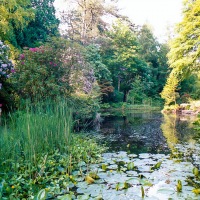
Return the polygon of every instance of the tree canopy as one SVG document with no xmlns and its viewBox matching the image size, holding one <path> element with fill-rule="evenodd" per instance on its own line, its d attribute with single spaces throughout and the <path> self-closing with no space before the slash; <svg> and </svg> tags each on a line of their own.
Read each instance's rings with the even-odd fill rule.
<svg viewBox="0 0 200 200">
<path fill-rule="evenodd" d="M 15 0 L 1 0 L 0 3 L 0 39 L 4 41 L 7 41 L 15 46 L 17 46 L 17 40 L 15 32 L 15 28 L 18 31 L 23 29 L 26 25 L 27 26 L 30 21 L 34 19 L 34 11 L 31 7 L 31 3 L 30 0 L 19 0 L 21 1 Z"/>
<path fill-rule="evenodd" d="M 169 63 L 172 70 L 170 75 L 169 75 L 167 83 L 164 88 L 161 94 L 162 98 L 164 98 L 167 105 L 175 102 L 175 99 L 170 97 L 177 92 L 179 83 L 187 77 L 193 73 L 199 71 L 200 67 L 200 39 L 200 0 L 185 0 L 184 3 L 183 18 L 182 22 L 178 24 L 177 29 L 177 35 L 170 43 L 170 51 L 168 55 Z M 176 79 L 176 84 L 171 84 L 175 82 L 171 79 Z M 171 88 L 173 88 L 173 94 L 171 92 Z"/>
</svg>

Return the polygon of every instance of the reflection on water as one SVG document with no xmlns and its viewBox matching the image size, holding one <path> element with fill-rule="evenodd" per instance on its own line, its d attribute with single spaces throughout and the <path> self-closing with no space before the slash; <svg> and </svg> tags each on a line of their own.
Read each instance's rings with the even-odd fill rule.
<svg viewBox="0 0 200 200">
<path fill-rule="evenodd" d="M 179 143 L 178 134 L 176 127 L 177 122 L 177 118 L 179 118 L 175 115 L 168 115 L 164 114 L 163 119 L 161 126 L 161 131 L 162 129 L 163 134 L 165 137 L 169 148 L 172 150 L 175 144 Z"/>
<path fill-rule="evenodd" d="M 169 151 L 173 149 L 173 145 L 183 142 L 188 142 L 193 137 L 193 133 L 190 120 L 186 120 L 175 115 L 163 115 L 158 112 L 150 112 L 136 113 L 132 112 L 130 113 L 122 114 L 115 116 L 104 117 L 99 133 L 99 137 L 105 141 L 106 141 L 111 151 L 115 152 L 120 150 L 127 151 L 131 153 L 169 153 Z"/>
</svg>

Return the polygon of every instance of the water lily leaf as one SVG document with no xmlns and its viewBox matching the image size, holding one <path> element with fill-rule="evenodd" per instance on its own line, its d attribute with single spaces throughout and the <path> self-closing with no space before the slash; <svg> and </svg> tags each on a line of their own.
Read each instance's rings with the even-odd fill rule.
<svg viewBox="0 0 200 200">
<path fill-rule="evenodd" d="M 56 199 L 63 200 L 71 200 L 72 199 L 72 195 L 71 194 L 67 194 L 65 195 L 56 197 L 58 198 Z"/>
<path fill-rule="evenodd" d="M 79 167 L 86 166 L 86 164 L 83 160 L 82 162 L 79 162 L 78 165 Z"/>
<path fill-rule="evenodd" d="M 135 154 L 129 154 L 128 157 L 133 158 L 137 157 L 137 155 Z"/>
<path fill-rule="evenodd" d="M 139 153 L 139 158 L 142 158 L 143 159 L 151 157 L 151 154 L 147 153 L 141 153 L 140 155 Z"/>
<path fill-rule="evenodd" d="M 88 175 L 85 177 L 85 181 L 89 184 L 95 183 L 94 182 L 95 180 L 91 177 Z"/>
<path fill-rule="evenodd" d="M 161 188 L 157 190 L 157 193 L 161 193 L 166 195 L 166 194 L 170 195 L 174 193 L 174 190 L 171 188 Z"/>
<path fill-rule="evenodd" d="M 129 170 L 133 170 L 134 168 L 134 164 L 135 163 L 132 162 L 128 163 L 127 168 Z"/>
<path fill-rule="evenodd" d="M 101 194 L 99 195 L 94 199 L 97 200 L 103 200 L 103 196 Z"/>
<path fill-rule="evenodd" d="M 138 173 L 135 171 L 126 171 L 126 174 L 131 177 L 136 176 L 138 176 Z"/>
<path fill-rule="evenodd" d="M 43 189 L 41 190 L 40 190 L 36 196 L 35 195 L 34 200 L 45 200 L 47 195 L 46 191 L 47 190 Z"/>
<path fill-rule="evenodd" d="M 125 182 L 136 185 L 139 184 L 140 184 L 140 180 L 137 178 L 131 178 L 129 179 Z"/>
<path fill-rule="evenodd" d="M 107 167 L 109 170 L 113 170 L 118 169 L 118 165 L 114 164 L 111 165 Z"/>
<path fill-rule="evenodd" d="M 57 168 L 59 172 L 65 172 L 65 169 L 62 167 L 58 166 Z"/>
<path fill-rule="evenodd" d="M 84 194 L 86 195 L 81 195 L 77 196 L 77 199 L 80 200 L 88 200 L 90 198 L 88 194 Z"/>
</svg>

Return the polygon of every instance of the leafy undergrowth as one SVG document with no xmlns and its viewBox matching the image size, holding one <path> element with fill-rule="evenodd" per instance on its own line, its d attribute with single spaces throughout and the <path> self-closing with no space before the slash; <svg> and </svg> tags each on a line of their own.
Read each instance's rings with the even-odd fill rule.
<svg viewBox="0 0 200 200">
<path fill-rule="evenodd" d="M 11 171 L 2 175 L 0 189 L 2 195 L 1 199 L 36 199 L 40 200 L 47 199 L 60 199 L 64 200 L 73 199 L 88 200 L 99 199 L 112 200 L 110 199 L 123 200 L 133 200 L 146 199 L 150 200 L 171 199 L 190 199 L 195 200 L 199 199 L 199 182 L 198 159 L 192 162 L 192 156 L 196 158 L 196 149 L 191 150 L 189 146 L 177 145 L 171 156 L 163 154 L 158 154 L 142 153 L 138 155 L 134 154 L 127 154 L 127 152 L 107 153 L 102 153 L 105 149 L 99 147 L 95 141 L 84 136 L 74 135 L 73 140 L 74 141 L 71 151 L 71 155 L 60 154 L 58 150 L 51 154 L 44 154 L 41 156 L 37 166 L 32 166 L 27 163 L 20 162 L 14 165 L 10 160 Z M 200 150 L 200 145 L 195 147 Z"/>
<path fill-rule="evenodd" d="M 43 153 L 37 159 L 37 164 L 32 164 L 29 162 L 25 162 L 22 157 L 17 163 L 10 159 L 9 159 L 0 164 L 0 199 L 47 199 L 55 199 L 66 194 L 71 194 L 71 191 L 76 184 L 75 176 L 72 172 L 78 169 L 80 172 L 81 170 L 80 166 L 84 163 L 86 168 L 89 167 L 90 164 L 99 162 L 101 157 L 101 153 L 105 150 L 104 147 L 100 147 L 94 140 L 87 137 L 83 135 L 73 135 L 70 150 L 70 154 L 61 153 L 57 150 L 53 152 Z"/>
</svg>

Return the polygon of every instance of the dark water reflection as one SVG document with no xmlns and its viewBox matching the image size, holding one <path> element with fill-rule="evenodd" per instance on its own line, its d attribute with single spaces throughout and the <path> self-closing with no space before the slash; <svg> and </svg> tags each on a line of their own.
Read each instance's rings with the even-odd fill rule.
<svg viewBox="0 0 200 200">
<path fill-rule="evenodd" d="M 110 152 L 122 151 L 126 151 L 130 153 L 137 153 L 135 154 L 144 153 L 169 153 L 172 148 L 176 144 L 193 141 L 193 136 L 192 123 L 191 123 L 194 119 L 182 117 L 179 117 L 175 115 L 164 115 L 159 112 L 148 112 L 138 113 L 132 111 L 128 113 L 121 113 L 121 114 L 104 117 L 103 121 L 98 132 L 98 137 L 102 140 L 107 143 Z"/>
</svg>

